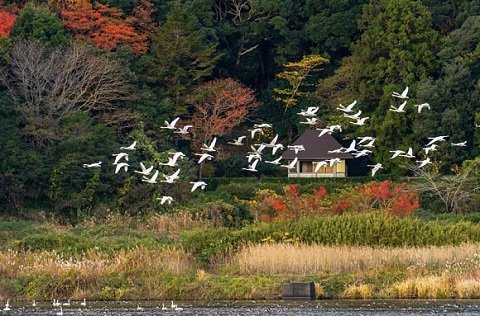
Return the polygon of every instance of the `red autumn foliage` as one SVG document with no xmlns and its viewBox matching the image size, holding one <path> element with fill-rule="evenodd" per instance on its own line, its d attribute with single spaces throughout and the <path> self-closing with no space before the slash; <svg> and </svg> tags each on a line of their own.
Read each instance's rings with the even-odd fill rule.
<svg viewBox="0 0 480 316">
<path fill-rule="evenodd" d="M 293 196 L 294 198 L 298 198 L 299 193 L 297 189 L 296 185 L 289 185 L 288 187 L 290 192 Z"/>
<path fill-rule="evenodd" d="M 9 37 L 10 35 L 11 30 L 13 26 L 17 16 L 7 11 L 6 10 L 5 12 L 4 8 L 0 9 L 0 36 L 5 36 Z"/>
<path fill-rule="evenodd" d="M 419 206 L 419 202 L 415 195 L 406 183 L 396 184 L 394 185 L 392 181 L 388 180 L 379 183 L 375 181 L 353 188 L 343 191 L 341 200 L 331 208 L 335 213 L 352 212 L 364 212 L 376 209 L 383 211 L 391 215 L 400 216 L 404 216 L 411 215 Z"/>
<path fill-rule="evenodd" d="M 313 189 L 314 196 L 320 199 L 325 199 L 327 195 L 327 191 L 325 187 L 323 186 L 319 188 L 321 189 Z"/>
<path fill-rule="evenodd" d="M 283 195 L 273 197 L 265 197 L 262 201 L 258 201 L 255 205 L 261 206 L 260 212 L 263 212 L 262 219 L 268 221 L 290 218 L 321 216 L 332 214 L 354 213 L 367 212 L 374 210 L 381 211 L 393 216 L 406 216 L 410 215 L 420 206 L 416 196 L 406 183 L 394 184 L 392 181 L 374 182 L 347 188 L 340 191 L 328 197 L 326 188 L 313 189 L 313 194 L 300 194 L 295 184 L 286 187 Z"/>
<path fill-rule="evenodd" d="M 284 195 L 274 198 L 267 198 L 267 203 L 274 211 L 266 210 L 269 216 L 262 216 L 262 219 L 268 221 L 290 218 L 308 217 L 320 215 L 327 209 L 321 202 L 326 200 L 327 193 L 326 188 L 322 187 L 319 189 L 314 189 L 314 194 L 304 194 L 300 195 L 296 185 L 287 185 Z"/>
<path fill-rule="evenodd" d="M 92 42 L 98 47 L 110 49 L 115 49 L 123 45 L 130 46 L 135 54 L 144 54 L 148 49 L 148 34 L 141 34 L 134 29 L 135 18 L 131 17 L 123 18 L 123 14 L 119 9 L 96 3 L 94 7 L 86 6 L 79 8 L 61 10 L 62 22 L 67 31 L 71 32 L 75 38 Z"/>
<path fill-rule="evenodd" d="M 288 208 L 282 203 L 281 199 L 277 198 L 275 199 L 271 199 L 270 202 L 274 209 L 274 210 L 278 212 L 284 211 Z"/>
<path fill-rule="evenodd" d="M 258 106 L 254 90 L 246 86 L 236 79 L 229 78 L 225 79 L 219 79 L 207 82 L 197 89 L 197 95 L 200 96 L 193 104 L 192 117 L 187 121 L 193 125 L 192 133 L 195 145 L 199 147 L 204 142 L 210 140 L 215 136 L 222 136 L 231 133 L 234 127 L 246 119 L 247 116 L 252 109 Z"/>
<path fill-rule="evenodd" d="M 331 207 L 332 211 L 338 214 L 342 214 L 342 213 L 350 208 L 350 202 L 346 199 L 341 199 L 339 202 Z"/>
</svg>

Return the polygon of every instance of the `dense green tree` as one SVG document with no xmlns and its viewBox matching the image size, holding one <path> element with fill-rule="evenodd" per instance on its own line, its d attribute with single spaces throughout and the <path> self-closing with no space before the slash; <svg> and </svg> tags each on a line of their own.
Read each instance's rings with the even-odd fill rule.
<svg viewBox="0 0 480 316">
<path fill-rule="evenodd" d="M 69 43 L 70 39 L 65 32 L 62 24 L 59 18 L 45 6 L 28 3 L 20 12 L 11 31 L 11 38 L 19 38 L 33 40 L 38 40 L 50 46 L 64 45 Z"/>
<path fill-rule="evenodd" d="M 302 2 L 298 3 L 290 0 L 274 1 L 231 1 L 215 1 L 214 9 L 215 15 L 215 26 L 220 42 L 219 48 L 223 55 L 218 71 L 227 76 L 233 76 L 254 87 L 265 88 L 269 81 L 275 77 L 275 72 L 285 63 L 290 60 L 298 60 L 304 55 L 310 53 L 310 49 L 302 41 L 302 29 L 305 20 L 301 13 Z"/>
<path fill-rule="evenodd" d="M 74 222 L 83 217 L 92 215 L 91 210 L 112 196 L 116 197 L 118 188 L 122 187 L 127 176 L 115 174 L 111 154 L 117 152 L 119 145 L 115 136 L 115 128 L 106 126 L 89 117 L 88 113 L 77 111 L 68 114 L 58 130 L 63 136 L 56 146 L 45 152 L 49 163 L 44 164 L 49 167 L 45 170 L 45 177 L 48 177 L 48 186 L 45 191 L 49 204 L 53 206 L 55 213 Z M 83 168 L 83 164 L 89 164 L 102 160 L 102 167 L 98 169 Z M 136 162 L 135 156 L 131 154 L 130 161 L 132 165 Z"/>
<path fill-rule="evenodd" d="M 215 54 L 216 43 L 206 43 L 204 35 L 195 27 L 196 19 L 186 9 L 179 5 L 175 5 L 169 13 L 166 22 L 154 31 L 152 37 L 151 54 L 143 58 L 143 62 L 146 78 L 150 83 L 156 85 L 161 89 L 160 93 L 163 98 L 168 98 L 174 106 L 174 114 L 181 114 L 185 112 L 185 99 L 203 79 L 211 75 L 216 62 L 218 58 Z"/>
<path fill-rule="evenodd" d="M 310 40 L 312 45 L 319 53 L 326 54 L 334 61 L 348 54 L 351 43 L 360 35 L 360 31 L 357 27 L 357 20 L 362 16 L 362 6 L 368 2 L 367 0 L 359 1 L 351 0 L 341 1 L 331 0 L 323 1 L 307 0 L 305 3 L 304 14 L 308 17 L 308 21 L 304 24 L 304 36 Z"/>
<path fill-rule="evenodd" d="M 431 104 L 432 110 L 414 122 L 414 130 L 416 137 L 420 139 L 440 135 L 449 135 L 449 141 L 442 145 L 442 150 L 437 153 L 439 161 L 441 159 L 443 172 L 448 172 L 453 164 L 461 165 L 462 161 L 466 159 L 472 159 L 479 154 L 473 139 L 476 131 L 475 122 L 475 114 L 480 106 L 480 89 L 478 77 L 480 70 L 480 16 L 472 16 L 467 19 L 460 28 L 452 32 L 444 38 L 439 56 L 442 62 L 442 68 L 437 79 L 433 78 L 426 78 L 418 84 L 417 100 L 421 99 Z M 448 146 L 452 142 L 459 143 L 467 140 L 467 147 L 459 147 Z"/>
<path fill-rule="evenodd" d="M 422 2 L 429 10 L 431 12 L 433 25 L 441 34 L 446 35 L 452 31 L 459 28 L 469 16 L 480 15 L 480 4 L 477 0 L 457 1 L 431 0 L 422 0 Z"/>
<path fill-rule="evenodd" d="M 45 173 L 45 159 L 40 152 L 22 142 L 21 136 L 17 127 L 15 112 L 9 100 L 4 96 L 2 90 L 0 100 L 0 141 L 2 145 L 2 149 L 0 152 L 0 188 L 0 208 L 3 214 L 14 215 L 26 215 L 25 208 L 32 207 L 31 201 L 35 201 L 34 206 L 38 207 L 45 198 L 45 189 L 47 188 L 48 178 Z"/>
<path fill-rule="evenodd" d="M 12 42 L 10 38 L 5 36 L 0 36 L 0 67 L 2 67 L 8 65 L 10 59 L 9 56 L 10 51 L 12 46 Z"/>
<path fill-rule="evenodd" d="M 394 150 L 401 146 L 405 147 L 414 146 L 415 139 L 412 137 L 411 126 L 413 111 L 411 107 L 405 115 L 392 115 L 404 113 L 389 113 L 389 106 L 398 101 L 392 98 L 392 91 L 401 92 L 406 86 L 410 86 L 410 96 L 415 94 L 415 83 L 419 80 L 426 77 L 437 69 L 435 54 L 438 49 L 439 34 L 432 29 L 430 13 L 418 1 L 404 0 L 393 2 L 385 0 L 374 0 L 364 7 L 363 15 L 359 23 L 360 28 L 363 32 L 361 38 L 353 45 L 352 55 L 346 58 L 335 75 L 321 83 L 318 89 L 320 100 L 328 100 L 333 108 L 336 103 L 350 102 L 356 99 L 361 102 L 360 108 L 363 112 L 363 116 L 369 116 L 370 120 L 368 126 L 357 130 L 378 137 L 374 154 L 377 161 L 383 163 L 385 168 L 391 172 L 402 172 L 398 165 L 390 159 L 390 150 Z"/>
</svg>

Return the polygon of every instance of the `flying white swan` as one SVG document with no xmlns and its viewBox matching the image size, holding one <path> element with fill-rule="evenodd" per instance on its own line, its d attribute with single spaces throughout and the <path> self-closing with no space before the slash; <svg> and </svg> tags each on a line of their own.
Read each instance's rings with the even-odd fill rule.
<svg viewBox="0 0 480 316">
<path fill-rule="evenodd" d="M 360 141 L 358 141 L 358 145 L 363 144 L 365 142 L 369 141 L 376 140 L 376 138 L 369 136 L 361 136 L 363 137 L 358 137 L 356 138 Z"/>
<path fill-rule="evenodd" d="M 168 162 L 164 163 L 159 163 L 159 165 L 163 165 L 170 166 L 172 167 L 177 166 L 177 160 L 180 158 L 182 158 L 186 155 L 182 152 L 175 152 L 174 154 L 173 152 L 173 157 L 169 157 L 168 160 L 169 158 Z"/>
<path fill-rule="evenodd" d="M 271 147 L 275 147 L 277 144 L 278 139 L 279 135 L 277 133 L 274 138 L 268 143 L 265 144 L 265 146 L 270 148 Z"/>
<path fill-rule="evenodd" d="M 295 151 L 295 154 L 298 154 L 299 151 L 305 151 L 305 149 L 303 145 L 287 145 L 287 148 L 291 150 Z"/>
<path fill-rule="evenodd" d="M 146 177 L 148 176 L 143 176 L 142 181 L 145 182 L 154 184 L 157 183 L 157 179 L 159 174 L 159 170 L 156 170 L 152 177 L 150 178 Z M 152 167 L 153 169 L 153 166 Z"/>
<path fill-rule="evenodd" d="M 432 164 L 432 163 L 429 157 L 427 157 L 427 158 L 423 160 L 417 161 L 416 162 L 420 164 L 418 167 L 419 168 L 421 168 L 427 165 L 428 164 Z"/>
<path fill-rule="evenodd" d="M 254 138 L 256 133 L 258 132 L 262 134 L 264 134 L 264 132 L 262 128 L 258 127 L 259 128 L 255 128 L 250 130 L 251 134 L 251 139 L 253 139 Z"/>
<path fill-rule="evenodd" d="M 115 165 L 119 163 L 122 158 L 123 158 L 127 161 L 129 161 L 129 154 L 124 152 L 122 152 L 117 154 L 113 154 L 111 155 L 115 157 L 115 159 L 113 163 Z"/>
<path fill-rule="evenodd" d="M 233 139 L 233 141 L 227 143 L 229 144 L 237 146 L 241 146 L 244 145 L 243 140 L 244 138 L 245 140 L 246 136 L 240 136 L 236 139 Z"/>
<path fill-rule="evenodd" d="M 262 158 L 262 155 L 258 153 L 250 153 L 246 156 L 248 161 L 249 162 L 250 162 L 255 159 L 256 160 L 260 160 L 261 162 Z"/>
<path fill-rule="evenodd" d="M 123 168 L 126 173 L 128 171 L 128 167 L 130 166 L 129 164 L 125 162 L 121 162 L 116 165 L 115 173 L 117 173 Z"/>
<path fill-rule="evenodd" d="M 259 170 L 256 170 L 256 165 L 258 164 L 259 160 L 257 159 L 258 160 L 254 160 L 253 163 L 250 164 L 246 167 L 248 168 L 242 168 L 242 170 L 250 171 L 252 172 L 256 172 Z"/>
<path fill-rule="evenodd" d="M 195 153 L 194 155 L 200 156 L 200 157 L 197 163 L 199 164 L 203 162 L 205 160 L 211 160 L 214 156 L 210 154 L 206 153 Z"/>
<path fill-rule="evenodd" d="M 389 158 L 392 159 L 393 159 L 399 156 L 400 155 L 405 153 L 405 151 L 401 150 L 396 150 L 392 151 L 388 151 L 394 154 Z"/>
<path fill-rule="evenodd" d="M 466 147 L 467 141 L 462 141 L 464 142 L 453 143 L 452 141 L 451 146 L 460 147 Z"/>
<path fill-rule="evenodd" d="M 280 165 L 280 167 L 283 167 L 289 169 L 295 169 L 297 161 L 298 161 L 298 158 L 296 157 L 288 164 L 284 165 Z"/>
<path fill-rule="evenodd" d="M 344 152 L 348 152 L 347 153 L 351 152 L 355 152 L 358 150 L 354 147 L 356 147 L 356 141 L 354 138 L 350 144 L 348 148 L 346 148 Z"/>
<path fill-rule="evenodd" d="M 363 147 L 370 148 L 376 147 L 374 145 L 374 144 L 376 140 L 377 139 L 371 139 L 370 142 L 366 143 L 368 144 L 363 144 L 361 140 L 358 144 L 358 145 Z"/>
<path fill-rule="evenodd" d="M 324 136 L 322 135 L 329 133 L 327 134 L 332 134 L 333 132 L 330 128 L 326 127 L 327 128 L 318 129 L 316 129 L 320 131 L 320 132 L 318 136 L 319 137 Z"/>
<path fill-rule="evenodd" d="M 422 113 L 420 112 L 425 108 L 429 110 L 430 110 L 430 104 L 428 103 L 424 103 L 420 104 L 416 104 L 413 106 L 417 107 L 418 113 Z"/>
<path fill-rule="evenodd" d="M 260 124 L 254 124 L 253 127 L 256 128 L 272 128 L 272 125 L 268 123 L 262 123 Z"/>
<path fill-rule="evenodd" d="M 198 188 L 202 188 L 200 189 L 204 190 L 207 184 L 203 181 L 194 181 L 189 183 L 193 184 L 192 189 L 191 187 L 191 192 L 193 192 Z M 173 300 L 172 303 L 173 305 Z"/>
<path fill-rule="evenodd" d="M 185 125 L 185 126 L 178 128 L 173 132 L 175 133 L 185 135 L 189 133 L 188 130 L 190 128 L 194 126 L 192 125 Z"/>
<path fill-rule="evenodd" d="M 374 177 L 376 173 L 379 169 L 383 169 L 383 167 L 381 163 L 377 163 L 374 165 L 368 165 L 366 166 L 372 167 L 371 173 L 372 177 Z"/>
<path fill-rule="evenodd" d="M 429 146 L 439 141 L 446 141 L 446 138 L 450 136 L 447 135 L 441 135 L 443 136 L 429 137 L 427 138 L 430 139 L 430 142 L 425 145 L 428 146 Z"/>
<path fill-rule="evenodd" d="M 126 147 L 120 147 L 121 150 L 135 150 L 136 148 L 135 149 L 137 142 L 138 141 L 134 141 L 132 144 Z"/>
<path fill-rule="evenodd" d="M 361 114 L 362 114 L 362 112 L 360 109 L 358 112 L 354 114 L 350 114 L 344 113 L 343 115 L 344 117 L 352 119 L 357 120 L 359 119 Z"/>
<path fill-rule="evenodd" d="M 284 147 L 283 144 L 279 143 L 277 145 L 276 143 L 273 147 L 272 145 L 272 155 L 276 155 L 275 154 L 278 149 L 282 149 L 283 151 Z"/>
<path fill-rule="evenodd" d="M 216 151 L 215 146 L 217 139 L 217 137 L 214 137 L 211 143 L 208 145 L 204 143 L 200 149 L 201 150 L 207 151 L 210 152 Z"/>
<path fill-rule="evenodd" d="M 314 163 L 316 164 L 314 170 L 315 173 L 319 171 L 321 167 L 326 167 L 328 163 L 327 161 L 322 161 Z"/>
<path fill-rule="evenodd" d="M 339 107 L 335 108 L 337 109 L 344 112 L 348 113 L 354 111 L 352 110 L 355 105 L 356 105 L 357 101 L 356 99 L 355 101 L 354 101 L 348 105 L 346 106 L 341 105 L 343 104 L 339 104 Z"/>
<path fill-rule="evenodd" d="M 324 160 L 328 162 L 330 167 L 332 167 L 336 164 L 342 161 L 341 160 L 340 158 L 334 158 L 330 159 Z"/>
<path fill-rule="evenodd" d="M 352 155 L 354 158 L 358 158 L 362 156 L 366 156 L 370 154 L 371 152 L 372 154 L 372 151 L 365 149 L 352 153 Z"/>
<path fill-rule="evenodd" d="M 353 122 L 349 122 L 354 125 L 360 125 L 358 126 L 365 125 L 366 120 L 370 118 L 368 117 L 364 117 L 362 118 L 357 119 L 357 121 Z"/>
<path fill-rule="evenodd" d="M 427 154 L 431 151 L 436 151 L 439 146 L 440 145 L 434 144 L 431 145 L 423 148 L 425 152 L 425 154 Z"/>
<path fill-rule="evenodd" d="M 278 157 L 277 159 L 270 161 L 265 161 L 265 163 L 273 164 L 276 165 L 280 165 L 281 163 L 280 161 L 282 160 L 282 156 Z"/>
<path fill-rule="evenodd" d="M 408 158 L 415 158 L 414 154 L 413 156 L 413 151 L 412 147 L 409 147 L 409 148 L 406 153 L 403 153 L 398 156 L 400 156 Z"/>
<path fill-rule="evenodd" d="M 326 151 L 330 154 L 335 153 L 344 153 L 346 149 L 345 147 L 341 147 L 333 150 L 330 150 Z"/>
<path fill-rule="evenodd" d="M 257 148 L 255 148 L 255 147 L 251 145 L 250 147 L 252 150 L 251 152 L 247 152 L 248 154 L 261 155 L 263 150 L 266 148 L 266 144 L 262 144 L 264 143 L 258 145 L 260 146 Z"/>
<path fill-rule="evenodd" d="M 318 119 L 315 117 L 306 117 L 306 121 L 303 121 L 299 122 L 300 124 L 315 125 L 317 124 Z"/>
<path fill-rule="evenodd" d="M 154 166 L 152 165 L 151 167 L 147 168 L 145 166 L 143 162 L 140 162 L 141 171 L 136 170 L 133 172 L 141 174 L 145 176 L 146 176 L 150 175 L 153 170 Z"/>
<path fill-rule="evenodd" d="M 83 168 L 101 168 L 102 161 L 97 161 L 99 162 L 88 164 L 83 164 Z"/>
<path fill-rule="evenodd" d="M 157 200 L 161 200 L 160 203 L 161 205 L 162 203 L 162 205 L 166 203 L 171 204 L 173 202 L 173 198 L 170 196 L 162 196 L 161 198 L 157 198 Z"/>
<path fill-rule="evenodd" d="M 389 111 L 401 113 L 404 113 L 405 111 L 404 109 L 407 103 L 407 101 L 404 101 L 400 106 L 396 107 L 394 105 L 390 105 L 390 107 Z"/>
<path fill-rule="evenodd" d="M 329 128 L 332 132 L 336 130 L 339 130 L 337 131 L 342 132 L 342 128 L 340 124 L 339 126 L 338 124 L 336 125 L 331 125 L 326 127 Z"/>
<path fill-rule="evenodd" d="M 409 87 L 407 86 L 402 93 L 394 92 L 396 91 L 392 92 L 392 96 L 398 98 L 404 99 L 409 98 L 407 95 L 409 91 Z"/>
<path fill-rule="evenodd" d="M 176 127 L 175 126 L 179 119 L 179 117 L 176 117 L 175 119 L 170 122 L 166 121 L 166 120 L 164 121 L 165 125 L 159 128 L 165 129 L 168 129 L 175 130 Z"/>
<path fill-rule="evenodd" d="M 315 116 L 319 109 L 319 107 L 309 107 L 305 110 L 300 110 L 302 111 L 296 114 L 306 117 L 311 117 Z"/>
<path fill-rule="evenodd" d="M 160 182 L 170 183 L 174 183 L 175 181 L 175 180 L 179 179 L 179 177 L 180 169 L 177 169 L 173 174 L 169 176 L 164 174 L 163 175 L 165 179 L 166 180 L 160 180 Z"/>
</svg>

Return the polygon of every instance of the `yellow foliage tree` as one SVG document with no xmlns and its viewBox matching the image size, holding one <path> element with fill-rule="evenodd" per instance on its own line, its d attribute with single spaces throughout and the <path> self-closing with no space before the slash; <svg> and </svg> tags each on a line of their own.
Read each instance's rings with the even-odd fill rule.
<svg viewBox="0 0 480 316">
<path fill-rule="evenodd" d="M 303 56 L 302 60 L 295 62 L 290 62 L 284 65 L 285 70 L 277 74 L 277 78 L 285 80 L 288 82 L 289 86 L 285 89 L 275 88 L 274 91 L 278 96 L 274 100 L 284 103 L 286 108 L 292 107 L 298 102 L 297 98 L 300 97 L 307 96 L 309 92 L 300 90 L 301 86 L 309 85 L 307 79 L 307 78 L 312 71 L 320 71 L 319 66 L 330 61 L 329 60 L 319 55 L 312 54 L 314 55 L 309 55 Z"/>
</svg>

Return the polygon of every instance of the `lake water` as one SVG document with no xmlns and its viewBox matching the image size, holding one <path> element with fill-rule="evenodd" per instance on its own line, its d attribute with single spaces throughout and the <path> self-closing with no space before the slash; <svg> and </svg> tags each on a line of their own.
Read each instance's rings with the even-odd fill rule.
<svg viewBox="0 0 480 316">
<path fill-rule="evenodd" d="M 299 315 L 339 315 L 343 316 L 366 315 L 480 315 L 480 300 L 460 300 L 456 301 L 444 300 L 316 300 L 314 301 L 236 301 L 214 302 L 174 302 L 184 310 L 178 311 L 169 308 L 163 311 L 162 304 L 170 308 L 171 301 L 155 302 L 150 301 L 144 302 L 89 302 L 87 307 L 80 306 L 80 302 L 72 302 L 70 306 L 62 306 L 63 315 L 79 315 L 92 316 L 113 315 L 123 316 L 178 315 L 218 316 L 241 315 L 259 316 L 268 315 L 288 316 Z M 20 303 L 14 302 L 10 311 L 0 311 L 0 315 L 58 315 L 60 311 L 59 307 L 52 308 L 49 302 L 40 303 L 36 308 Z"/>
</svg>

